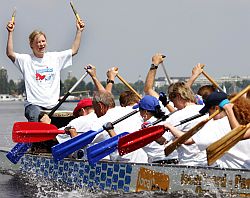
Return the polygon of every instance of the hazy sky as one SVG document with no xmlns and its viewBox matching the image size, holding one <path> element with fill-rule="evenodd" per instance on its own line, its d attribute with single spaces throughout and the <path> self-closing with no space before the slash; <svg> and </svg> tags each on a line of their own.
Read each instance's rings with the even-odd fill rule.
<svg viewBox="0 0 250 198">
<path fill-rule="evenodd" d="M 194 65 L 200 62 L 206 64 L 205 69 L 210 76 L 216 78 L 226 75 L 234 75 L 245 76 L 250 75 L 250 1 L 246 0 L 125 0 L 121 1 L 115 0 L 73 0 L 74 5 L 82 19 L 86 22 L 86 27 L 79 52 L 74 58 L 72 67 L 62 72 L 63 80 L 69 71 L 78 78 L 84 73 L 83 67 L 89 63 L 97 66 L 97 74 L 101 80 L 106 80 L 106 72 L 109 67 L 115 66 L 119 67 L 119 73 L 126 80 L 130 82 L 136 81 L 140 75 L 144 81 L 151 62 L 151 56 L 157 52 L 164 53 L 167 57 L 165 63 L 169 76 L 189 76 Z M 21 53 L 32 53 L 28 44 L 28 36 L 35 29 L 39 29 L 47 33 L 48 51 L 58 51 L 70 48 L 75 35 L 75 18 L 68 0 L 1 0 L 0 13 L 1 35 L 0 65 L 5 67 L 8 71 L 9 79 L 21 78 L 21 74 L 6 56 L 5 52 L 7 36 L 6 24 L 10 19 L 14 8 L 16 7 L 16 26 L 14 36 L 14 51 Z M 163 71 L 160 67 L 156 76 L 164 76 Z"/>
</svg>

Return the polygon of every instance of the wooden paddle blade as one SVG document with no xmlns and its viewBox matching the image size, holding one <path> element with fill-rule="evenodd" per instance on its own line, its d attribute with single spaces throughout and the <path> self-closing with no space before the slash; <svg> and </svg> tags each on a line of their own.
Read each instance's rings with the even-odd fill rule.
<svg viewBox="0 0 250 198">
<path fill-rule="evenodd" d="M 62 143 L 56 145 L 52 147 L 52 154 L 54 158 L 55 161 L 59 161 L 71 154 L 85 146 L 91 143 L 97 134 L 104 130 L 102 129 L 103 130 L 96 131 L 92 131 L 92 130 L 81 134 L 69 140 Z"/>
<path fill-rule="evenodd" d="M 100 160 L 112 153 L 117 149 L 118 145 L 118 140 L 122 137 L 129 134 L 128 132 L 124 132 L 120 134 L 103 141 L 92 146 L 87 149 L 87 157 L 90 164 L 94 164 L 98 162 Z"/>
<path fill-rule="evenodd" d="M 242 125 L 234 129 L 227 134 L 223 137 L 206 148 L 208 165 L 212 165 L 216 160 L 222 157 L 225 153 L 226 152 L 240 141 L 244 135 L 247 130 L 249 129 L 250 125 L 249 123 L 247 126 L 242 126 Z"/>
<path fill-rule="evenodd" d="M 120 138 L 118 142 L 118 147 L 119 155 L 121 155 L 121 156 L 136 150 L 145 146 L 150 143 L 159 138 L 163 135 L 165 131 L 165 127 L 162 125 L 156 125 L 158 126 L 154 126 L 143 129 L 129 134 L 125 136 Z"/>
<path fill-rule="evenodd" d="M 12 163 L 17 164 L 20 159 L 26 152 L 31 146 L 33 144 L 19 143 L 15 145 L 16 146 L 12 148 L 11 151 L 6 154 L 6 156 Z"/>
<path fill-rule="evenodd" d="M 15 124 L 14 122 L 12 133 L 12 138 L 14 142 L 20 142 L 25 143 L 34 142 L 38 142 L 50 140 L 54 138 L 58 134 L 62 134 L 65 132 L 61 130 L 58 130 L 56 126 L 51 124 L 47 124 L 39 122 L 16 122 Z"/>
</svg>

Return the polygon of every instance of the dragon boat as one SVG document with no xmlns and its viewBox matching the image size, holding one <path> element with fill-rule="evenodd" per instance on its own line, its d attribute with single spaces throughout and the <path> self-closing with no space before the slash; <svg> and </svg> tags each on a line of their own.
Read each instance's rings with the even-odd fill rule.
<svg viewBox="0 0 250 198">
<path fill-rule="evenodd" d="M 199 167 L 179 165 L 172 165 L 152 163 L 128 163 L 103 160 L 91 165 L 88 161 L 80 159 L 65 158 L 59 161 L 54 160 L 52 155 L 48 153 L 25 153 L 17 164 L 12 164 L 6 156 L 9 150 L 3 147 L 0 151 L 1 169 L 16 171 L 19 173 L 35 174 L 39 177 L 43 177 L 56 182 L 62 182 L 67 185 L 79 188 L 87 188 L 104 191 L 121 192 L 127 193 L 131 192 L 150 191 L 159 191 L 173 193 L 173 192 L 188 191 L 199 195 L 208 193 L 211 194 L 220 194 L 239 197 L 250 197 L 250 170 L 238 169 L 225 169 L 213 167 Z M 67 112 L 57 111 L 51 121 L 58 127 L 63 126 L 72 119 L 72 112 Z"/>
<path fill-rule="evenodd" d="M 6 158 L 7 150 L 0 150 L 1 168 L 5 170 L 11 170 L 29 174 L 33 173 L 38 176 L 47 178 L 56 182 L 62 182 L 68 185 L 81 188 L 85 187 L 98 190 L 125 192 L 154 191 L 165 191 L 170 193 L 180 191 L 190 191 L 196 194 L 203 194 L 207 193 L 212 194 L 223 194 L 231 196 L 244 197 L 250 197 L 250 170 L 228 169 L 224 169 L 212 167 L 198 167 L 178 165 L 168 165 L 152 163 L 128 163 L 105 161 L 101 161 L 91 166 L 86 160 L 79 160 L 67 158 L 63 160 L 55 162 L 51 154 L 34 154 L 26 153 L 17 164 L 13 164 Z"/>
</svg>

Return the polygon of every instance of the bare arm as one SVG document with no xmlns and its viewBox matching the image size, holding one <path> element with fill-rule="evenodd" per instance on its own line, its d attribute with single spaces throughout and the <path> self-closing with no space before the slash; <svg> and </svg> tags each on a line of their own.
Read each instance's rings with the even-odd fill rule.
<svg viewBox="0 0 250 198">
<path fill-rule="evenodd" d="M 245 133 L 243 137 L 243 139 L 250 139 L 250 127 Z"/>
<path fill-rule="evenodd" d="M 71 128 L 71 130 L 70 128 L 68 132 L 70 133 L 71 138 L 78 136 L 78 134 L 75 128 Z"/>
<path fill-rule="evenodd" d="M 152 66 L 151 66 L 146 78 L 144 89 L 145 94 L 153 96 L 157 98 L 159 98 L 159 94 L 153 90 L 154 82 L 156 74 L 156 71 L 158 67 L 158 65 L 162 63 L 164 59 L 162 54 L 156 53 L 152 58 Z M 172 112 L 176 110 L 169 104 L 167 104 L 166 107 L 169 111 L 170 112 Z"/>
<path fill-rule="evenodd" d="M 224 104 L 223 108 L 228 118 L 231 128 L 232 129 L 236 128 L 236 127 L 240 126 L 240 125 L 235 116 L 233 110 L 233 104 L 231 103 L 229 103 L 225 105 Z"/>
<path fill-rule="evenodd" d="M 202 72 L 203 71 L 203 67 L 206 65 L 198 63 L 194 68 L 193 68 L 191 77 L 189 79 L 186 83 L 187 86 L 191 88 L 194 82 L 199 76 Z"/>
<path fill-rule="evenodd" d="M 72 45 L 72 56 L 73 56 L 77 54 L 80 46 L 81 40 L 82 32 L 84 29 L 85 25 L 83 21 L 81 20 L 80 19 L 79 23 L 77 19 L 76 25 L 77 29 L 75 38 Z"/>
<path fill-rule="evenodd" d="M 95 66 L 89 64 L 87 67 L 85 67 L 86 70 L 91 77 L 94 83 L 97 90 L 97 91 L 101 91 L 105 90 L 105 89 L 98 79 L 96 74 L 96 70 Z"/>
<path fill-rule="evenodd" d="M 175 127 L 168 123 L 164 123 L 165 128 L 170 131 L 173 135 L 174 136 L 177 138 L 178 138 L 184 134 L 186 132 L 181 131 Z M 189 138 L 184 144 L 188 145 L 193 144 L 195 143 L 193 139 L 191 138 Z"/>
<path fill-rule="evenodd" d="M 159 64 L 163 62 L 164 58 L 163 59 L 162 54 L 157 54 L 152 57 L 152 66 L 151 66 L 149 71 L 148 72 L 145 82 L 144 90 L 145 94 L 153 96 L 157 98 L 159 97 L 159 94 L 153 90 L 154 82 L 156 74 L 156 71 Z"/>
<path fill-rule="evenodd" d="M 15 62 L 15 57 L 16 59 L 13 46 L 13 34 L 15 26 L 15 22 L 10 21 L 10 23 L 9 21 L 6 27 L 8 31 L 7 45 L 6 50 L 6 54 L 10 59 L 13 62 Z"/>
</svg>

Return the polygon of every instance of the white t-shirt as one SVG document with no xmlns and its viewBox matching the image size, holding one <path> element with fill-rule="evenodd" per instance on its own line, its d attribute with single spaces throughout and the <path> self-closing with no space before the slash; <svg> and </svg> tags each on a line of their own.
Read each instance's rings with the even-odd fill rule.
<svg viewBox="0 0 250 198">
<path fill-rule="evenodd" d="M 81 116 L 70 121 L 66 127 L 68 127 L 70 126 L 76 129 L 77 132 L 80 133 L 86 132 L 90 130 L 91 130 L 91 125 L 93 121 L 94 123 L 97 118 L 96 114 L 93 112 L 92 112 L 87 115 L 83 116 Z M 70 137 L 72 136 L 65 134 L 60 134 L 56 136 L 56 137 L 59 143 L 65 142 L 66 141 L 72 138 Z M 64 130 L 65 127 L 63 127 L 59 129 L 62 130 Z"/>
<path fill-rule="evenodd" d="M 105 115 L 98 118 L 92 125 L 91 129 L 95 131 L 98 131 L 104 124 L 108 122 L 112 122 L 133 111 L 135 110 L 130 107 L 131 106 L 125 107 L 117 106 L 113 108 L 108 110 Z M 130 132 L 128 133 L 134 132 L 140 129 L 142 123 L 142 119 L 140 118 L 139 113 L 137 113 L 122 121 L 114 125 L 114 131 L 115 131 L 117 135 L 122 133 L 125 132 Z M 147 159 L 145 153 L 142 149 L 139 149 L 135 151 L 120 157 L 117 151 L 113 153 L 110 155 L 112 160 L 115 161 L 122 161 L 142 163 L 146 163 Z M 110 138 L 109 134 L 105 131 L 104 131 L 96 135 L 96 136 L 92 143 L 97 143 Z"/>
<path fill-rule="evenodd" d="M 222 118 L 217 120 L 212 120 L 208 123 L 197 133 L 193 136 L 193 139 L 196 143 L 199 146 L 200 150 L 204 150 L 211 144 L 216 141 L 220 139 L 225 135 L 232 130 L 228 119 L 226 115 L 225 117 Z M 250 169 L 250 154 L 249 150 L 250 144 L 250 140 L 243 140 L 239 142 L 227 152 L 219 159 L 215 162 L 222 168 L 243 168 Z"/>
<path fill-rule="evenodd" d="M 183 144 L 177 149 L 178 155 L 179 163 L 185 165 L 194 165 L 192 166 L 198 165 L 202 165 L 206 164 L 206 157 L 205 153 L 200 153 L 200 150 L 196 144 L 188 145 Z M 199 110 L 204 106 L 200 105 L 189 105 L 184 108 L 180 110 L 179 110 L 169 117 L 166 121 L 167 122 L 174 126 L 178 124 L 179 124 L 180 121 L 195 115 L 199 114 Z M 191 121 L 178 126 L 176 128 L 183 132 L 185 132 L 189 130 L 197 124 L 208 117 L 208 115 L 204 115 L 204 116 L 198 118 Z"/>
<path fill-rule="evenodd" d="M 53 108 L 58 102 L 60 94 L 60 70 L 72 65 L 72 51 L 70 48 L 69 50 L 58 52 L 46 52 L 43 58 L 38 58 L 31 54 L 23 54 L 15 53 L 15 63 L 14 63 L 23 75 L 24 81 L 25 82 L 26 98 L 25 106 L 32 104 L 40 106 L 47 108 Z"/>
<path fill-rule="evenodd" d="M 166 157 L 164 152 L 165 146 L 166 145 L 161 145 L 154 141 L 149 144 L 145 146 L 142 148 L 146 153 L 148 157 L 148 162 L 151 163 L 155 161 L 171 159 L 177 159 L 178 157 L 177 152 L 175 151 L 168 156 Z M 155 117 L 151 117 L 148 121 L 148 122 L 152 123 L 157 120 Z M 160 123 L 156 125 L 159 125 L 163 123 Z M 164 132 L 163 137 L 165 137 L 164 134 L 165 134 Z"/>
</svg>

